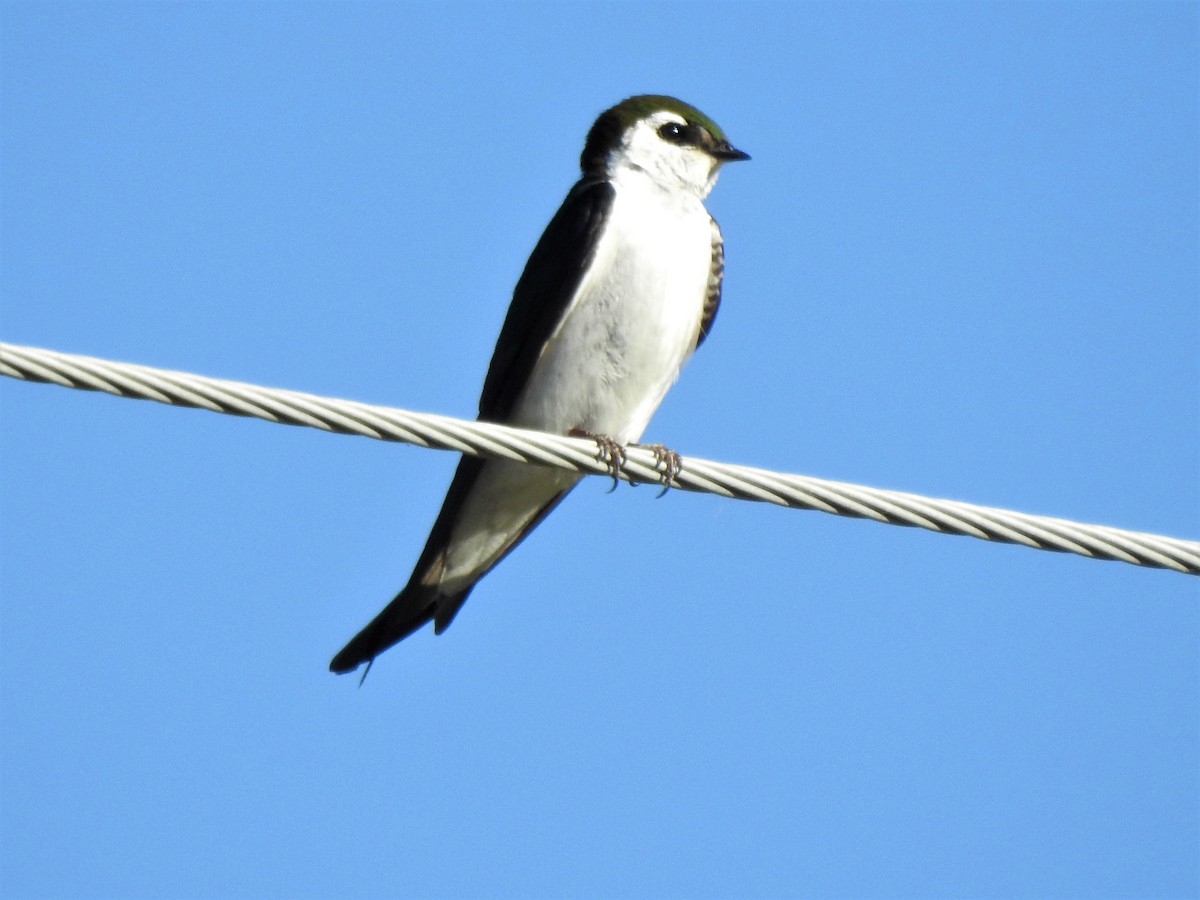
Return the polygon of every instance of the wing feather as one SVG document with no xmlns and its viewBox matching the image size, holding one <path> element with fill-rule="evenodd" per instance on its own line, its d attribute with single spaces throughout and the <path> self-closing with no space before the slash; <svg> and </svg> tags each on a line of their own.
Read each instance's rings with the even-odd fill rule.
<svg viewBox="0 0 1200 900">
<path fill-rule="evenodd" d="M 609 181 L 587 177 L 574 186 L 540 238 L 518 282 L 488 370 L 480 398 L 479 419 L 503 422 L 509 417 L 545 345 L 569 307 L 590 264 L 615 192 Z M 464 455 L 460 461 L 443 504 L 408 584 L 330 663 L 334 672 L 350 672 L 432 620 L 438 633 L 444 631 L 470 593 L 474 581 L 452 593 L 444 593 L 440 580 L 446 551 L 469 496 L 490 461 Z M 511 541 L 477 573 L 476 581 L 513 549 L 564 497 L 569 487 L 549 497 Z"/>
<path fill-rule="evenodd" d="M 479 419 L 504 423 L 510 415 L 544 347 L 568 308 L 592 260 L 615 194 L 613 186 L 606 180 L 585 178 L 574 186 L 540 238 L 515 288 L 512 302 L 501 330 L 480 397 Z"/>
<path fill-rule="evenodd" d="M 704 342 L 712 328 L 720 305 L 724 267 L 723 237 L 717 222 L 710 217 L 712 240 L 712 250 L 710 270 L 707 285 L 707 291 L 699 330 L 697 336 L 695 345 L 696 349 Z"/>
</svg>

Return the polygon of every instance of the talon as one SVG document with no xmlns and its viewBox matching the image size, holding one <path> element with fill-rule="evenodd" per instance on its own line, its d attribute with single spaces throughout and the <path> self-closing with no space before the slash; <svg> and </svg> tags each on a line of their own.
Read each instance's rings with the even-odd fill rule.
<svg viewBox="0 0 1200 900">
<path fill-rule="evenodd" d="M 637 444 L 633 445 L 653 451 L 655 459 L 655 468 L 662 471 L 662 489 L 656 497 L 660 498 L 665 495 L 675 482 L 677 477 L 682 470 L 682 458 L 677 452 L 660 443 L 653 444 Z"/>
<path fill-rule="evenodd" d="M 609 436 L 590 432 L 580 428 L 573 428 L 568 431 L 569 436 L 590 438 L 597 444 L 597 458 L 604 462 L 613 482 L 608 493 L 614 492 L 619 483 L 619 476 L 626 459 L 624 446 Z"/>
</svg>

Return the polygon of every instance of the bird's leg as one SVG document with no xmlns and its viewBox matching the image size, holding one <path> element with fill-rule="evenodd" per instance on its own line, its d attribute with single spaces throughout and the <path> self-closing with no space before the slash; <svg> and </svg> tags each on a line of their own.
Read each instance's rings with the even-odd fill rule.
<svg viewBox="0 0 1200 900">
<path fill-rule="evenodd" d="M 605 463 L 609 473 L 614 481 L 608 493 L 615 490 L 619 482 L 619 474 L 625 463 L 625 447 L 609 436 L 591 432 L 580 428 L 571 428 L 568 432 L 569 436 L 590 438 L 597 444 L 598 458 Z"/>
<path fill-rule="evenodd" d="M 652 451 L 655 457 L 655 468 L 662 470 L 662 489 L 655 499 L 661 498 L 672 486 L 683 467 L 681 456 L 675 451 L 660 443 L 648 444 L 635 443 L 630 446 Z"/>
</svg>

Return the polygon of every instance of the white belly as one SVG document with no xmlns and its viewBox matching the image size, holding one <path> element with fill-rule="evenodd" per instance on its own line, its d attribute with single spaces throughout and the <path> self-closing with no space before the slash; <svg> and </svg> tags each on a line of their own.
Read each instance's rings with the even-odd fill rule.
<svg viewBox="0 0 1200 900">
<path fill-rule="evenodd" d="M 575 427 L 625 443 L 638 440 L 694 346 L 702 316 L 711 264 L 711 228 L 709 216 L 697 198 L 677 199 L 635 181 L 633 187 L 619 185 L 606 228 L 597 247 L 595 261 L 557 331 L 551 336 L 514 408 L 511 424 L 564 434 Z M 444 570 L 437 576 L 449 593 L 469 586 L 507 549 L 537 513 L 556 495 L 574 485 L 581 477 L 573 472 L 489 460 L 476 481 L 446 551 Z"/>
<path fill-rule="evenodd" d="M 694 346 L 702 316 L 711 262 L 711 228 L 705 207 L 695 198 L 675 198 L 639 184 L 620 184 L 591 268 L 572 307 L 548 343 L 514 411 L 514 424 L 562 433 L 574 428 L 610 436 L 622 443 L 638 440 Z"/>
</svg>

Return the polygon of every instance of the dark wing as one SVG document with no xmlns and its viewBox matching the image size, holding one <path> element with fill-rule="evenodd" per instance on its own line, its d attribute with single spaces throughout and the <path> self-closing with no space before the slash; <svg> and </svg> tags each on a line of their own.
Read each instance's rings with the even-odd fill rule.
<svg viewBox="0 0 1200 900">
<path fill-rule="evenodd" d="M 594 256 L 597 243 L 615 196 L 615 190 L 607 180 L 585 178 L 574 186 L 540 238 L 515 288 L 512 301 L 498 339 L 480 397 L 479 419 L 504 423 L 508 419 L 547 341 L 564 315 Z"/>
<path fill-rule="evenodd" d="M 616 193 L 608 181 L 585 178 L 574 186 L 540 238 L 518 282 L 487 373 L 480 400 L 479 419 L 502 422 L 509 417 L 545 345 L 567 309 L 593 259 L 596 245 Z M 454 594 L 442 594 L 438 574 L 462 508 L 488 461 L 465 455 L 460 461 L 445 500 L 406 588 L 333 658 L 330 667 L 333 672 L 349 672 L 433 620 L 438 634 L 446 628 L 466 599 L 474 583 Z M 566 489 L 549 500 L 495 560 L 477 574 L 481 577 L 511 550 L 565 497 Z"/>
<path fill-rule="evenodd" d="M 700 327 L 697 337 L 695 347 L 699 347 L 707 337 L 714 323 L 720 304 L 724 265 L 723 237 L 720 229 L 715 220 L 710 218 L 712 241 L 712 255 L 706 295 Z"/>
</svg>

